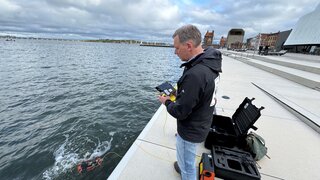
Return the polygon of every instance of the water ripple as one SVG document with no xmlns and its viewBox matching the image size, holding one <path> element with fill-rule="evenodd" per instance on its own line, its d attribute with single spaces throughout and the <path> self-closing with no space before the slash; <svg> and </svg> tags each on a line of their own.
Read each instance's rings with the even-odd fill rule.
<svg viewBox="0 0 320 180">
<path fill-rule="evenodd" d="M 75 171 L 76 164 L 84 160 L 91 159 L 112 151 L 122 155 L 124 154 L 160 105 L 156 98 L 156 92 L 154 87 L 166 80 L 176 82 L 181 72 L 178 68 L 180 63 L 173 54 L 173 49 L 167 48 L 156 48 L 142 47 L 135 45 L 73 42 L 35 41 L 18 40 L 13 43 L 4 45 L 0 40 L 0 74 L 2 86 L 0 86 L 0 165 L 0 176 L 4 179 L 106 179 L 120 160 L 118 156 L 110 155 L 100 168 L 91 173 L 80 175 Z"/>
</svg>

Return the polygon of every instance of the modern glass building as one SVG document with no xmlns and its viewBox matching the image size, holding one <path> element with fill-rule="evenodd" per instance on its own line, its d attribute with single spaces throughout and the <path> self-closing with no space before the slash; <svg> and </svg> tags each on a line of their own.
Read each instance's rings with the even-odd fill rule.
<svg viewBox="0 0 320 180">
<path fill-rule="evenodd" d="M 284 45 L 286 49 L 292 50 L 290 51 L 318 54 L 317 49 L 320 48 L 320 4 L 319 4 L 316 9 L 312 12 L 305 15 L 301 17 L 293 29 L 289 36 Z"/>
</svg>

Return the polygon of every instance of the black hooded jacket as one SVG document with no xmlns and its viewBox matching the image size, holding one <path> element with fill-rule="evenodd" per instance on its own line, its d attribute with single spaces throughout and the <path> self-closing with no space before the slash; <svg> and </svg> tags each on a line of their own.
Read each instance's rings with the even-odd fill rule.
<svg viewBox="0 0 320 180">
<path fill-rule="evenodd" d="M 212 120 L 215 102 L 214 98 L 216 90 L 216 85 L 219 79 L 219 74 L 221 72 L 221 63 L 222 59 L 220 51 L 216 50 L 210 47 L 200 54 L 191 60 L 180 66 L 185 68 L 183 74 L 177 83 L 178 87 L 176 101 L 174 102 L 167 100 L 165 104 L 169 113 L 177 119 L 177 126 L 178 134 L 185 140 L 196 143 L 199 143 L 204 141 L 209 132 Z"/>
</svg>

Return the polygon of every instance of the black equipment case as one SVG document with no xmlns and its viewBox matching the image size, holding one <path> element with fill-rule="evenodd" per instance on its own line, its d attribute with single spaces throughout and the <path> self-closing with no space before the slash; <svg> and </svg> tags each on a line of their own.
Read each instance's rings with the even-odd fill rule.
<svg viewBox="0 0 320 180">
<path fill-rule="evenodd" d="M 214 115 L 212 121 L 210 131 L 205 141 L 205 146 L 207 149 L 211 149 L 213 145 L 219 145 L 228 147 L 232 147 L 236 146 L 240 147 L 244 145 L 247 134 L 249 129 L 251 128 L 255 130 L 258 129 L 253 125 L 261 115 L 260 111 L 265 108 L 263 107 L 258 108 L 251 102 L 256 98 L 249 99 L 247 96 L 239 106 L 236 111 L 233 115 L 232 118 L 224 116 L 218 115 Z"/>
<path fill-rule="evenodd" d="M 261 176 L 258 170 L 254 160 L 250 153 L 246 152 L 245 151 L 233 148 L 233 149 L 228 148 L 219 146 L 212 146 L 212 156 L 214 164 L 214 166 L 215 176 L 219 178 L 233 180 L 257 180 L 261 179 Z"/>
</svg>

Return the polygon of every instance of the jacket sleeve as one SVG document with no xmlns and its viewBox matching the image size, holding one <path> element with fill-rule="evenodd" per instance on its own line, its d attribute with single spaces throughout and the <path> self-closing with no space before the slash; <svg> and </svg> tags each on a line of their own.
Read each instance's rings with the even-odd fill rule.
<svg viewBox="0 0 320 180">
<path fill-rule="evenodd" d="M 190 113 L 191 113 L 193 108 L 198 104 L 199 100 L 204 88 L 201 86 L 204 86 L 199 76 L 197 76 L 190 74 L 186 74 L 183 78 L 179 87 L 178 86 L 179 90 L 175 102 L 173 102 L 169 100 L 166 101 L 165 104 L 169 113 L 174 117 L 180 120 L 186 119 Z"/>
</svg>

